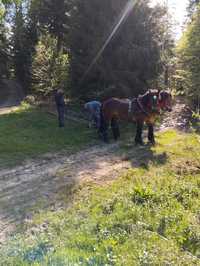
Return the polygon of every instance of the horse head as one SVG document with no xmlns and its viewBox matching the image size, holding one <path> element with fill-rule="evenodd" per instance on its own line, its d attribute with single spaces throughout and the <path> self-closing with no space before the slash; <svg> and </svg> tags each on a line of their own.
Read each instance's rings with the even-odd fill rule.
<svg viewBox="0 0 200 266">
<path fill-rule="evenodd" d="M 161 91 L 156 89 L 150 89 L 142 96 L 140 97 L 143 97 L 143 105 L 147 107 L 147 109 L 157 112 L 156 111 L 162 110 L 170 112 L 172 111 L 172 96 L 170 92 L 162 90 Z"/>
<path fill-rule="evenodd" d="M 162 89 L 159 93 L 158 100 L 158 105 L 160 109 L 166 111 L 171 112 L 172 110 L 172 97 L 171 93 L 163 90 Z"/>
<path fill-rule="evenodd" d="M 140 96 L 141 100 L 142 103 L 145 109 L 150 112 L 153 111 L 157 111 L 155 112 L 159 111 L 158 101 L 159 97 L 159 91 L 154 89 L 151 89 L 147 91 L 144 95 Z"/>
</svg>

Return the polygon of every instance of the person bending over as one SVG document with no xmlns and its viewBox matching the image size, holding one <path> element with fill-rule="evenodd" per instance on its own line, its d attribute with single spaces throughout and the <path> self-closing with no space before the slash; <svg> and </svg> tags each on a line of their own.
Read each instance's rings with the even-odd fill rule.
<svg viewBox="0 0 200 266">
<path fill-rule="evenodd" d="M 98 101 L 91 101 L 86 103 L 85 103 L 84 107 L 87 111 L 89 116 L 89 125 L 88 123 L 89 128 L 93 126 L 98 129 L 100 128 L 100 117 L 101 107 L 101 103 Z"/>
</svg>

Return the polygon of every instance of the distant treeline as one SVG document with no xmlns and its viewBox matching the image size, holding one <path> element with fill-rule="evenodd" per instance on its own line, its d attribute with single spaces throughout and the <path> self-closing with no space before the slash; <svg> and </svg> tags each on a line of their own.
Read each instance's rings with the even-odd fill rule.
<svg viewBox="0 0 200 266">
<path fill-rule="evenodd" d="M 188 8 L 188 20 L 187 25 L 182 37 L 177 46 L 176 51 L 176 68 L 174 76 L 174 85 L 178 91 L 187 96 L 191 101 L 194 107 L 196 107 L 199 112 L 200 106 L 200 0 L 190 0 Z"/>
<path fill-rule="evenodd" d="M 195 67 L 190 66 L 183 55 L 185 48 L 192 53 L 193 42 L 198 46 L 194 39 L 199 37 L 196 31 L 194 38 L 190 38 L 193 29 L 199 20 L 198 1 L 190 1 L 188 8 L 188 16 L 190 20 L 182 41 L 188 45 L 179 44 L 176 55 L 177 63 L 175 61 L 175 48 L 170 18 L 166 6 L 157 5 L 152 7 L 149 0 L 140 1 L 116 0 L 35 0 L 8 1 L 4 0 L 1 5 L 0 19 L 0 78 L 16 78 L 23 86 L 26 94 L 49 95 L 55 87 L 63 87 L 68 96 L 84 99 L 114 96 L 128 97 L 141 93 L 148 88 L 175 86 L 187 93 L 193 93 L 198 77 L 193 80 L 190 73 L 186 80 L 181 75 L 181 69 L 188 72 Z M 96 60 L 94 60 L 125 11 L 129 2 L 135 3 L 129 14 L 121 24 L 111 40 Z M 188 78 L 190 78 L 190 84 L 188 87 Z M 90 69 L 91 62 L 95 62 Z"/>
</svg>

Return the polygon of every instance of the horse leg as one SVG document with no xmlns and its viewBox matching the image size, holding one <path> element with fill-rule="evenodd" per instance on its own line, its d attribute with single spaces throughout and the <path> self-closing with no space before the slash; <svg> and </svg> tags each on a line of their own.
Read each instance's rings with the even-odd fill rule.
<svg viewBox="0 0 200 266">
<path fill-rule="evenodd" d="M 148 124 L 148 139 L 150 143 L 154 145 L 155 143 L 154 135 L 154 131 L 153 124 Z"/>
<path fill-rule="evenodd" d="M 144 144 L 142 138 L 142 134 L 143 126 L 144 122 L 142 121 L 137 121 L 137 127 L 135 139 L 135 144 L 137 145 L 138 144 L 143 145 Z"/>
<path fill-rule="evenodd" d="M 108 141 L 108 133 L 109 121 L 107 121 L 104 117 L 102 110 L 101 110 L 100 114 L 100 118 L 99 133 L 100 137 L 102 137 L 104 142 L 108 143 L 109 139 Z"/>
<path fill-rule="evenodd" d="M 111 120 L 111 125 L 113 136 L 115 141 L 117 141 L 117 140 L 120 136 L 120 132 L 118 123 L 117 118 L 113 117 Z"/>
<path fill-rule="evenodd" d="M 108 136 L 109 122 L 110 121 L 104 121 L 103 133 L 102 131 L 103 135 L 103 139 L 105 143 L 108 143 L 109 141 Z"/>
</svg>

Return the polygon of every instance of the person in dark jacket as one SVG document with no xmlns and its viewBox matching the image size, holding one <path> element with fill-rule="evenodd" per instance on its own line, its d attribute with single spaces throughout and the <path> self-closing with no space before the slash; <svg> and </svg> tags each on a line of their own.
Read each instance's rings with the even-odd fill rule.
<svg viewBox="0 0 200 266">
<path fill-rule="evenodd" d="M 65 108 L 64 93 L 62 89 L 58 89 L 57 91 L 56 89 L 55 96 L 55 101 L 57 109 L 58 115 L 59 127 L 64 127 L 65 112 Z"/>
</svg>

